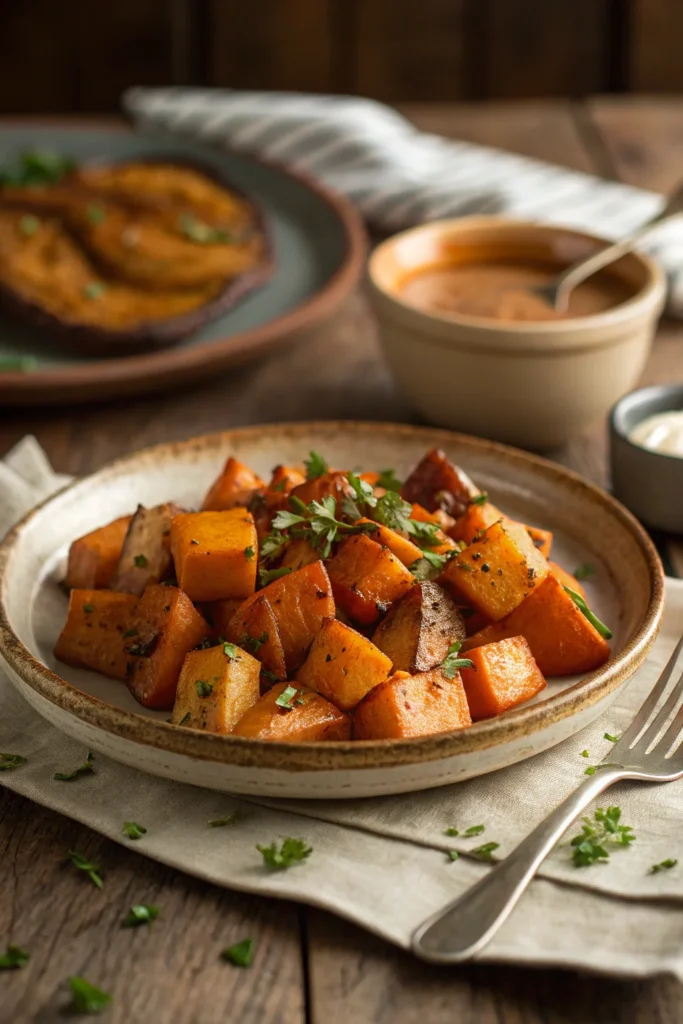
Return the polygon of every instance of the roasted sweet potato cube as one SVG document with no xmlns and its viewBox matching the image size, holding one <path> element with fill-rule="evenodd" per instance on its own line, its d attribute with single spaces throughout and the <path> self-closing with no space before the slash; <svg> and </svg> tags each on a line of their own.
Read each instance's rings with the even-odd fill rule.
<svg viewBox="0 0 683 1024">
<path fill-rule="evenodd" d="M 264 592 L 248 605 L 243 615 L 234 615 L 230 623 L 226 635 L 227 639 L 252 653 L 260 662 L 265 675 L 265 681 L 273 682 L 287 679 L 287 672 L 283 647 L 276 616 Z"/>
<path fill-rule="evenodd" d="M 413 504 L 410 518 L 420 522 L 429 522 L 437 524 L 439 528 L 436 534 L 436 543 L 430 547 L 431 551 L 438 554 L 448 553 L 458 546 L 455 541 L 444 532 L 454 526 L 455 520 L 450 516 L 439 510 L 433 513 L 429 512 L 418 504 Z"/>
<path fill-rule="evenodd" d="M 203 502 L 202 509 L 206 511 L 219 511 L 248 506 L 254 495 L 261 493 L 265 490 L 265 482 L 247 466 L 230 456 L 227 461 L 222 472 L 210 488 Z"/>
<path fill-rule="evenodd" d="M 212 648 L 190 651 L 184 659 L 178 683 L 171 723 L 218 733 L 229 733 L 249 708 L 256 703 L 260 695 L 260 663 L 246 651 L 238 648 L 233 650 L 222 644 Z"/>
<path fill-rule="evenodd" d="M 282 465 L 278 465 L 274 470 L 270 481 L 267 488 L 267 493 L 283 494 L 288 495 L 293 488 L 305 483 L 306 479 L 306 475 L 301 468 Z"/>
<path fill-rule="evenodd" d="M 457 518 L 464 513 L 471 499 L 470 485 L 455 465 L 448 460 L 443 451 L 431 449 L 412 471 L 402 486 L 401 495 L 407 501 L 420 504 L 429 511 L 440 509 Z"/>
<path fill-rule="evenodd" d="M 486 529 L 482 535 L 449 562 L 439 581 L 448 588 L 456 599 L 462 598 L 494 621 L 502 619 L 524 600 L 527 594 L 534 590 L 549 572 L 547 561 L 535 547 L 525 528 L 519 524 L 509 521 L 498 522 Z"/>
<path fill-rule="evenodd" d="M 171 527 L 171 546 L 179 587 L 194 601 L 214 601 L 235 598 L 246 598 L 255 592 L 258 554 L 258 541 L 253 516 L 244 508 L 233 508 L 225 511 L 210 511 L 174 516 Z"/>
<path fill-rule="evenodd" d="M 422 582 L 413 586 L 392 608 L 376 629 L 372 637 L 373 643 L 390 658 L 395 670 L 402 670 L 412 673 L 430 670 L 441 663 L 446 656 L 449 646 L 456 641 L 464 641 L 466 633 L 464 621 L 454 602 L 448 593 L 434 582 Z"/>
<path fill-rule="evenodd" d="M 461 517 L 457 519 L 454 525 L 449 531 L 449 535 L 452 539 L 463 541 L 467 544 L 471 543 L 476 536 L 497 522 L 504 519 L 503 513 L 488 501 L 482 504 L 476 503 L 471 503 Z"/>
<path fill-rule="evenodd" d="M 68 588 L 87 589 L 99 589 L 108 587 L 116 571 L 129 525 L 132 517 L 126 515 L 75 540 L 70 546 L 65 584 Z"/>
<path fill-rule="evenodd" d="M 217 640 L 221 637 L 228 638 L 229 625 L 235 613 L 242 604 L 242 600 L 238 598 L 233 598 L 220 601 L 199 603 L 198 609 L 211 627 L 211 636 Z"/>
<path fill-rule="evenodd" d="M 449 680 L 438 668 L 431 671 L 410 676 L 400 671 L 373 689 L 358 705 L 353 714 L 353 736 L 359 740 L 400 739 L 456 730 L 468 727 L 472 722 L 463 685 L 459 675 Z"/>
<path fill-rule="evenodd" d="M 173 563 L 171 553 L 171 521 L 174 516 L 182 513 L 182 509 L 174 503 L 166 503 L 149 509 L 140 505 L 130 522 L 114 577 L 111 584 L 113 590 L 141 595 L 148 584 L 160 582 L 167 579 L 173 571 Z"/>
<path fill-rule="evenodd" d="M 387 677 L 392 667 L 390 659 L 369 640 L 351 628 L 332 618 L 326 620 L 314 640 L 307 658 L 296 674 L 298 681 L 320 693 L 342 710 L 349 711 L 375 686 Z"/>
<path fill-rule="evenodd" d="M 276 684 L 245 713 L 233 730 L 233 735 L 266 741 L 287 742 L 317 742 L 350 739 L 351 727 L 350 717 L 318 693 L 303 686 L 283 682 Z M 276 703 L 281 698 L 281 704 Z"/>
<path fill-rule="evenodd" d="M 577 674 L 592 671 L 604 663 L 610 657 L 610 646 L 579 609 L 554 575 L 549 573 L 518 607 L 505 618 L 487 627 L 468 639 L 463 645 L 463 652 L 510 637 L 522 636 L 526 639 L 540 671 L 547 677 Z"/>
<path fill-rule="evenodd" d="M 413 585 L 414 577 L 389 550 L 362 533 L 351 537 L 342 544 L 338 552 L 327 564 L 335 600 L 353 621 L 363 624 L 371 624 L 377 621 L 381 615 Z"/>
<path fill-rule="evenodd" d="M 242 604 L 235 615 L 238 630 L 250 606 L 260 597 L 266 598 L 275 614 L 284 651 L 287 670 L 290 675 L 301 665 L 316 634 L 321 627 L 323 620 L 335 614 L 335 605 L 330 581 L 322 562 L 318 561 L 273 581 Z"/>
<path fill-rule="evenodd" d="M 578 594 L 585 599 L 585 591 L 581 584 L 575 576 L 570 573 L 557 563 L 550 561 L 549 565 L 551 573 L 555 576 L 562 585 L 574 590 Z"/>
<path fill-rule="evenodd" d="M 139 600 L 133 624 L 137 632 L 128 642 L 128 652 L 134 656 L 127 683 L 134 697 L 146 707 L 158 709 L 173 708 L 179 676 L 185 658 L 189 651 L 201 644 L 209 633 L 209 627 L 185 593 L 172 586 L 150 585 Z"/>
<path fill-rule="evenodd" d="M 336 499 L 338 509 L 344 496 L 354 496 L 355 492 L 348 480 L 347 472 L 332 471 L 318 477 L 308 480 L 292 489 L 290 493 L 290 498 L 297 498 L 307 505 L 314 500 L 321 502 L 323 497 L 331 495 Z"/>
<path fill-rule="evenodd" d="M 55 646 L 54 653 L 59 660 L 74 667 L 91 669 L 111 678 L 125 680 L 130 659 L 125 647 L 131 641 L 126 637 L 132 627 L 134 614 L 139 600 L 133 595 L 93 589 L 73 589 L 71 592 L 67 620 Z"/>
<path fill-rule="evenodd" d="M 299 569 L 307 565 L 320 560 L 320 552 L 316 549 L 304 538 L 293 538 L 288 542 L 283 555 L 280 561 L 281 567 L 291 568 L 293 570 Z"/>
<path fill-rule="evenodd" d="M 547 560 L 550 556 L 554 534 L 550 531 L 527 525 L 525 528 L 531 537 L 534 545 Z"/>
<path fill-rule="evenodd" d="M 460 671 L 471 715 L 474 721 L 495 716 L 509 710 L 530 699 L 546 687 L 547 683 L 534 659 L 525 637 L 517 636 L 479 647 L 469 652 L 468 656 L 473 662 L 473 668 L 462 668 Z"/>
<path fill-rule="evenodd" d="M 423 552 L 419 547 L 396 531 L 379 523 L 373 523 L 373 528 L 369 535 L 371 539 L 388 549 L 404 566 L 408 567 L 418 560 L 423 557 Z M 372 523 L 368 518 L 362 518 L 357 521 L 357 525 L 362 525 Z"/>
</svg>

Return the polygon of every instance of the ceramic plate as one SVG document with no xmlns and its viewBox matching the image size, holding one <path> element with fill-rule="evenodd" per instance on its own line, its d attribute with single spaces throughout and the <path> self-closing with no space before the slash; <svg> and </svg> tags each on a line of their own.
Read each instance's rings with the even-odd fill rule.
<svg viewBox="0 0 683 1024">
<path fill-rule="evenodd" d="M 0 320 L 0 360 L 29 355 L 37 359 L 37 369 L 26 373 L 0 371 L 0 402 L 23 405 L 88 401 L 125 394 L 144 393 L 202 378 L 268 350 L 330 315 L 354 287 L 362 270 L 365 252 L 365 234 L 360 218 L 350 203 L 310 181 L 276 166 L 178 137 L 147 136 L 122 128 L 87 125 L 63 127 L 28 123 L 11 126 L 6 122 L 0 129 L 0 166 L 23 149 L 48 148 L 82 159 L 102 158 L 116 160 L 140 157 L 180 157 L 216 168 L 225 179 L 244 192 L 262 210 L 274 251 L 276 269 L 268 282 L 249 294 L 223 315 L 186 338 L 178 346 L 161 351 L 106 359 L 86 357 L 63 346 L 60 340 L 4 316 Z"/>
<path fill-rule="evenodd" d="M 653 545 L 635 519 L 611 497 L 562 467 L 505 446 L 441 430 L 388 424 L 327 422 L 252 427 L 151 448 L 112 463 L 94 475 L 72 485 L 29 514 L 7 537 L 0 548 L 0 651 L 8 663 L 10 677 L 27 701 L 55 726 L 95 750 L 144 771 L 209 788 L 258 795 L 310 798 L 341 798 L 405 792 L 447 784 L 504 767 L 546 749 L 572 735 L 602 713 L 618 689 L 644 659 L 655 637 L 663 607 L 663 572 Z M 51 651 L 66 617 L 67 599 L 60 585 L 71 540 L 135 508 L 139 501 L 149 506 L 168 500 L 195 507 L 230 453 L 266 476 L 276 463 L 299 463 L 314 446 L 334 465 L 380 469 L 392 467 L 403 476 L 431 445 L 441 447 L 488 492 L 495 504 L 518 519 L 554 530 L 554 559 L 570 569 L 589 560 L 598 570 L 588 585 L 589 601 L 614 630 L 613 656 L 600 670 L 582 678 L 552 680 L 540 700 L 462 731 L 409 740 L 315 744 L 266 743 L 229 736 L 209 735 L 167 724 L 168 713 L 148 712 L 136 703 L 123 684 L 57 663 Z"/>
</svg>

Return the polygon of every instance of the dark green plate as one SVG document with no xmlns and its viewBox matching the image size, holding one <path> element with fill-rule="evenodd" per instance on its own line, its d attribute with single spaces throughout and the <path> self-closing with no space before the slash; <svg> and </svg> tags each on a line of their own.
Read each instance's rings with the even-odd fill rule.
<svg viewBox="0 0 683 1024">
<path fill-rule="evenodd" d="M 363 266 L 366 239 L 360 218 L 348 201 L 327 192 L 321 186 L 274 165 L 176 137 L 138 134 L 125 128 L 79 123 L 52 124 L 6 123 L 0 130 L 0 165 L 19 152 L 31 148 L 49 148 L 81 159 L 96 158 L 124 159 L 150 155 L 184 157 L 215 166 L 262 209 L 272 240 L 276 270 L 268 282 L 247 296 L 224 315 L 194 333 L 172 348 L 138 355 L 108 358 L 89 358 L 66 348 L 59 340 L 3 316 L 0 320 L 0 366 L 16 358 L 32 357 L 36 366 L 27 372 L 0 370 L 0 401 L 21 405 L 84 401 L 157 390 L 205 377 L 283 343 L 295 333 L 329 316 L 355 285 Z"/>
</svg>

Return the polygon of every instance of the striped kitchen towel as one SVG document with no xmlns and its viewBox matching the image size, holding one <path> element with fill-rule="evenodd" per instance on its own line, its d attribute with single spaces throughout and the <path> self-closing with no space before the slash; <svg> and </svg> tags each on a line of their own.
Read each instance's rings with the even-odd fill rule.
<svg viewBox="0 0 683 1024">
<path fill-rule="evenodd" d="M 209 142 L 283 163 L 315 177 L 352 200 L 368 221 L 389 232 L 429 220 L 480 213 L 505 214 L 518 218 L 555 222 L 617 239 L 651 217 L 662 205 L 661 195 L 495 149 L 448 139 L 416 130 L 400 113 L 373 100 L 351 97 L 176 87 L 153 89 L 135 87 L 124 92 L 123 107 L 140 127 L 186 133 Z M 663 263 L 670 281 L 670 308 L 683 317 L 683 218 L 661 226 L 645 247 Z"/>
</svg>

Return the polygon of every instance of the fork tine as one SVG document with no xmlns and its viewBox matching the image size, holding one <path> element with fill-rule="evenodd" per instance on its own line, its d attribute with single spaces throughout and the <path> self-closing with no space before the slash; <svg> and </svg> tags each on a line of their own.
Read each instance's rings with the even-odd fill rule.
<svg viewBox="0 0 683 1024">
<path fill-rule="evenodd" d="M 650 744 L 654 742 L 659 732 L 680 703 L 683 692 L 683 673 L 677 681 L 664 704 L 649 725 L 641 737 L 631 749 L 645 751 Z"/>
<path fill-rule="evenodd" d="M 653 749 L 652 753 L 665 756 L 670 748 L 683 731 L 683 702 L 675 717 L 666 732 Z M 677 753 L 681 756 L 680 749 Z"/>
<path fill-rule="evenodd" d="M 681 637 L 658 680 L 629 727 L 624 733 L 610 753 L 610 758 L 615 759 L 616 752 L 631 749 L 643 729 L 647 724 L 660 698 L 664 692 L 683 648 L 683 637 Z"/>
</svg>

